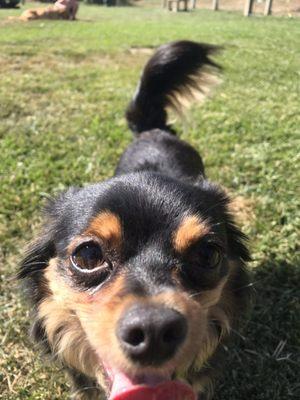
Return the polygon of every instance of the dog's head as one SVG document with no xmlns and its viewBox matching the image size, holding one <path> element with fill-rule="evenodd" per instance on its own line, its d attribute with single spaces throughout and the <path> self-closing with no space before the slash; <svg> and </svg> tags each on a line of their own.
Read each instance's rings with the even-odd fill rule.
<svg viewBox="0 0 300 400">
<path fill-rule="evenodd" d="M 20 276 L 25 279 L 36 309 L 35 338 L 47 343 L 52 352 L 67 365 L 96 379 L 112 399 L 125 399 L 127 394 L 136 390 L 136 385 L 144 390 L 150 385 L 166 382 L 164 400 L 175 387 L 180 399 L 191 399 L 191 393 L 201 391 L 201 369 L 215 352 L 222 338 L 230 329 L 244 303 L 247 283 L 244 264 L 249 258 L 243 235 L 235 225 L 230 214 L 230 203 L 226 194 L 215 186 L 204 181 L 195 186 L 184 184 L 156 174 L 146 172 L 117 177 L 106 182 L 81 189 L 71 189 L 50 204 L 47 209 L 43 235 L 33 244 L 23 263 Z M 193 385 L 193 392 L 177 379 Z"/>
</svg>

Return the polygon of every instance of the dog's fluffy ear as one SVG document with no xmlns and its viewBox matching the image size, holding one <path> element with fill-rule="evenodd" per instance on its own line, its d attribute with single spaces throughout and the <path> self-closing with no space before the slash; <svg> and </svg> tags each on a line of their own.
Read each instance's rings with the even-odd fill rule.
<svg viewBox="0 0 300 400">
<path fill-rule="evenodd" d="M 248 237 L 243 233 L 235 222 L 234 216 L 229 212 L 227 216 L 226 229 L 228 248 L 228 254 L 230 262 L 235 266 L 229 281 L 227 282 L 227 286 L 234 300 L 234 307 L 232 314 L 234 325 L 238 325 L 241 321 L 240 320 L 241 315 L 247 314 L 251 308 L 253 301 L 253 289 L 248 269 L 246 267 L 247 262 L 251 261 L 251 256 L 248 247 Z"/>
<path fill-rule="evenodd" d="M 58 198 L 49 200 L 45 206 L 43 212 L 43 227 L 37 239 L 33 243 L 29 244 L 24 257 L 20 265 L 19 271 L 17 276 L 19 280 L 23 281 L 23 286 L 26 292 L 28 298 L 32 303 L 34 305 L 38 304 L 46 294 L 46 285 L 44 281 L 43 274 L 44 269 L 48 266 L 50 259 L 56 256 L 55 240 L 56 234 L 56 228 L 57 206 L 58 200 L 62 198 L 64 194 L 61 194 Z"/>
<path fill-rule="evenodd" d="M 239 260 L 245 263 L 252 260 L 250 254 L 247 244 L 248 239 L 246 235 L 240 230 L 233 220 L 231 215 L 226 223 L 226 228 L 227 238 L 229 253 L 229 257 L 234 260 Z"/>
<path fill-rule="evenodd" d="M 27 296 L 33 304 L 39 303 L 45 295 L 46 286 L 43 282 L 43 270 L 47 267 L 49 260 L 55 256 L 55 248 L 52 231 L 44 232 L 34 243 L 32 243 L 29 247 L 19 269 L 18 278 L 24 282 L 24 288 L 27 292 Z"/>
<path fill-rule="evenodd" d="M 45 354 L 50 354 L 50 348 L 42 321 L 38 317 L 37 309 L 40 303 L 49 293 L 47 282 L 45 282 L 44 273 L 44 269 L 48 266 L 49 260 L 55 256 L 56 252 L 55 248 L 53 230 L 48 230 L 41 234 L 39 238 L 29 246 L 24 258 L 21 263 L 18 275 L 18 279 L 22 280 L 22 287 L 26 294 L 26 297 L 32 305 L 32 315 L 31 336 L 35 341 L 36 343 L 40 343 L 42 349 Z"/>
<path fill-rule="evenodd" d="M 30 244 L 21 263 L 17 277 L 24 282 L 25 289 L 28 293 L 27 297 L 31 300 L 33 304 L 37 304 L 45 296 L 46 286 L 43 276 L 43 271 L 48 265 L 49 261 L 57 255 L 57 245 L 65 216 L 65 209 L 69 207 L 75 194 L 80 189 L 73 187 L 60 194 L 55 198 L 49 200 L 44 208 L 43 215 L 43 228 L 37 240 Z M 67 230 L 69 225 L 70 224 L 65 224 Z"/>
<path fill-rule="evenodd" d="M 30 245 L 26 252 L 25 256 L 21 264 L 18 276 L 19 279 L 23 279 L 28 277 L 42 270 L 46 267 L 47 263 L 55 254 L 55 250 L 54 243 L 52 239 L 52 234 L 49 232 L 45 232 L 34 242 Z"/>
</svg>

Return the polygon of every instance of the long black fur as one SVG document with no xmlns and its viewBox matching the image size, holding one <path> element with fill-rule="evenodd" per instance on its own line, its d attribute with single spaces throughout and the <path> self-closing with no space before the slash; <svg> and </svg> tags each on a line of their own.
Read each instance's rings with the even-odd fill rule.
<svg viewBox="0 0 300 400">
<path fill-rule="evenodd" d="M 161 46 L 145 66 L 137 91 L 127 110 L 126 115 L 130 129 L 137 134 L 146 131 L 154 129 L 159 129 L 166 130 L 167 126 L 167 107 L 177 108 L 176 96 L 186 93 L 192 95 L 193 90 L 203 91 L 203 87 L 199 81 L 200 76 L 207 71 L 207 67 L 217 69 L 221 68 L 209 57 L 220 50 L 220 47 L 206 44 L 187 41 L 177 41 Z"/>
</svg>

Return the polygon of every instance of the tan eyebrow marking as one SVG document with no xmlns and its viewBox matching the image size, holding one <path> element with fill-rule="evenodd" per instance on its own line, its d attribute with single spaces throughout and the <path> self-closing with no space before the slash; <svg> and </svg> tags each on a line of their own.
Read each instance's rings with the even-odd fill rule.
<svg viewBox="0 0 300 400">
<path fill-rule="evenodd" d="M 209 232 L 209 226 L 206 222 L 201 220 L 198 216 L 194 215 L 186 217 L 183 219 L 174 235 L 173 242 L 174 247 L 177 252 L 182 253 L 190 247 L 194 243 Z"/>
<path fill-rule="evenodd" d="M 121 246 L 122 240 L 122 227 L 121 222 L 119 216 L 109 211 L 103 211 L 94 218 L 91 222 L 88 228 L 85 232 L 85 234 L 92 234 L 97 236 L 113 245 L 117 246 Z"/>
</svg>

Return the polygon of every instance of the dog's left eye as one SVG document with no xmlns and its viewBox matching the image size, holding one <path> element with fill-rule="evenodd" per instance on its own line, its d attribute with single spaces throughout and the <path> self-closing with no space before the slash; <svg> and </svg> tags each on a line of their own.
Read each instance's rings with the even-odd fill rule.
<svg viewBox="0 0 300 400">
<path fill-rule="evenodd" d="M 72 265 L 76 268 L 87 272 L 92 271 L 102 266 L 105 262 L 102 250 L 99 244 L 94 242 L 88 242 L 82 244 L 75 249 L 70 258 Z"/>
<path fill-rule="evenodd" d="M 223 248 L 217 244 L 210 242 L 203 241 L 203 242 L 196 244 L 189 252 L 183 262 L 183 266 L 181 269 L 181 275 L 184 283 L 190 288 L 199 290 L 200 288 L 207 290 L 215 286 L 221 276 L 226 270 L 223 271 L 222 267 L 224 263 L 222 262 L 225 256 Z"/>
<path fill-rule="evenodd" d="M 204 244 L 203 244 L 198 252 L 198 258 L 197 262 L 202 268 L 209 269 L 214 269 L 219 266 L 222 260 L 223 256 L 222 251 L 218 245 L 211 243 L 206 243 Z"/>
</svg>

